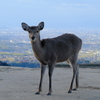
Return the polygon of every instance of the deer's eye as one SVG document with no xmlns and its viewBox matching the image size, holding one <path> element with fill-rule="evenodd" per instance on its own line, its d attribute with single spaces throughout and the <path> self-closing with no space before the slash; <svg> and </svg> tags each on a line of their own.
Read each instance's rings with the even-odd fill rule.
<svg viewBox="0 0 100 100">
<path fill-rule="evenodd" d="M 32 33 L 30 31 L 27 32 Z"/>
<path fill-rule="evenodd" d="M 36 32 L 38 33 L 40 31 L 37 30 Z"/>
</svg>

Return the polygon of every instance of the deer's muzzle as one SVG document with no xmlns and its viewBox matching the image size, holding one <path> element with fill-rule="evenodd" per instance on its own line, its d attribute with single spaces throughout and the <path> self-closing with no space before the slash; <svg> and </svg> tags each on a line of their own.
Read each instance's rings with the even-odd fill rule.
<svg viewBox="0 0 100 100">
<path fill-rule="evenodd" d="M 35 38 L 33 35 L 31 39 L 34 40 Z"/>
</svg>

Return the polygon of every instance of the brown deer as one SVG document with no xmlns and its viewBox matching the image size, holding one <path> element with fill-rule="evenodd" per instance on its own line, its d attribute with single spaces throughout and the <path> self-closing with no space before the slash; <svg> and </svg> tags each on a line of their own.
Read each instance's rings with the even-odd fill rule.
<svg viewBox="0 0 100 100">
<path fill-rule="evenodd" d="M 49 69 L 48 73 L 49 77 L 49 91 L 47 95 L 51 95 L 52 91 L 52 76 L 54 68 L 56 63 L 59 62 L 67 61 L 67 63 L 71 65 L 73 68 L 73 75 L 70 87 L 68 93 L 71 93 L 72 92 L 73 83 L 76 76 L 76 86 L 73 90 L 77 90 L 77 89 L 79 85 L 79 69 L 77 61 L 78 57 L 78 54 L 81 48 L 82 44 L 82 40 L 73 34 L 69 34 L 67 33 L 57 37 L 53 38 L 51 38 L 40 40 L 40 32 L 44 27 L 44 22 L 41 22 L 37 25 L 39 26 L 28 26 L 26 23 L 22 23 L 22 26 L 23 30 L 28 31 L 30 40 L 31 42 L 33 51 L 36 58 L 37 58 L 41 65 L 41 75 L 39 87 L 38 92 L 36 92 L 36 94 L 40 94 L 40 93 L 42 89 L 42 82 L 46 67 L 46 65 L 48 65 L 48 69 Z"/>
</svg>

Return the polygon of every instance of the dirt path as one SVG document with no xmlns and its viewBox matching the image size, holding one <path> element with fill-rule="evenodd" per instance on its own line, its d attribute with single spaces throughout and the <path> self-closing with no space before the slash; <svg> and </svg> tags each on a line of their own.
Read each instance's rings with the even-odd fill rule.
<svg viewBox="0 0 100 100">
<path fill-rule="evenodd" d="M 40 77 L 40 69 L 22 68 L 16 68 L 12 67 L 12 68 L 1 66 L 0 69 L 0 100 L 100 100 L 100 68 L 96 69 L 86 68 L 80 68 L 80 88 L 79 87 L 78 91 L 73 91 L 72 93 L 68 94 L 67 92 L 70 85 L 71 80 L 72 76 L 72 68 L 55 68 L 53 76 L 53 91 L 51 96 L 48 96 L 46 95 L 48 91 L 48 71 L 46 71 L 44 78 L 43 85 L 43 89 L 40 95 L 35 95 L 36 90 L 37 92 L 38 86 L 38 85 Z"/>
</svg>

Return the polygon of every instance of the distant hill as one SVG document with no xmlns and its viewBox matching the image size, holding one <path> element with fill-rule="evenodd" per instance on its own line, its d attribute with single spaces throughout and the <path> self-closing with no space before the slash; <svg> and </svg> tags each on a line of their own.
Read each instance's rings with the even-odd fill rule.
<svg viewBox="0 0 100 100">
<path fill-rule="evenodd" d="M 0 66 L 11 66 L 5 62 L 0 61 Z"/>
</svg>

